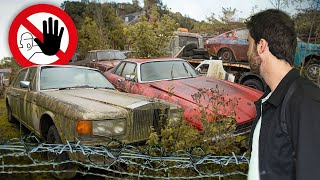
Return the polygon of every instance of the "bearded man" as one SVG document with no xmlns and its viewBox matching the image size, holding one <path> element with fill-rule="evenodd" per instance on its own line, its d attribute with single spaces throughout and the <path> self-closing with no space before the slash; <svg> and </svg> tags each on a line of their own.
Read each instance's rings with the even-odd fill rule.
<svg viewBox="0 0 320 180">
<path fill-rule="evenodd" d="M 248 40 L 249 44 L 248 56 L 250 65 L 252 71 L 262 76 L 269 88 L 261 98 L 255 103 L 257 112 L 257 116 L 253 124 L 250 139 L 251 156 L 248 175 L 248 180 L 299 180 L 320 179 L 320 90 L 314 83 L 301 77 L 298 70 L 292 67 L 297 43 L 297 38 L 292 19 L 285 13 L 279 10 L 269 9 L 253 15 L 247 23 L 249 34 Z"/>
</svg>

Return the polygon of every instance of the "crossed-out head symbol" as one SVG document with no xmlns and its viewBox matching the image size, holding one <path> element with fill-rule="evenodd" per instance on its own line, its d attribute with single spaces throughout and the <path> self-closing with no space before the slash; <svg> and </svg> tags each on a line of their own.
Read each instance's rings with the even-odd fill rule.
<svg viewBox="0 0 320 180">
<path fill-rule="evenodd" d="M 20 43 L 21 47 L 19 48 L 23 48 L 28 50 L 28 51 L 32 49 L 33 45 L 33 41 L 34 41 L 33 35 L 29 32 L 26 32 L 21 35 Z"/>
</svg>

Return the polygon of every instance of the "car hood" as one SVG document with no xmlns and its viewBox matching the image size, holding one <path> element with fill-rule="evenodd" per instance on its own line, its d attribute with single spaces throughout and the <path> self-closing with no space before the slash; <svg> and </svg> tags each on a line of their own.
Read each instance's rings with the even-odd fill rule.
<svg viewBox="0 0 320 180">
<path fill-rule="evenodd" d="M 193 78 L 183 79 L 168 81 L 162 81 L 154 82 L 150 83 L 150 87 L 165 92 L 182 99 L 191 103 L 196 104 L 195 100 L 191 96 L 198 93 L 200 89 L 215 89 L 216 87 L 224 91 L 225 96 L 225 100 L 237 98 L 238 100 L 238 104 L 235 108 L 236 116 L 236 120 L 238 124 L 246 122 L 255 118 L 256 114 L 254 103 L 256 101 L 262 96 L 262 92 L 257 90 L 234 83 L 226 81 L 213 78 L 209 78 L 200 76 Z M 202 105 L 205 106 L 209 103 L 208 99 L 202 99 L 201 102 Z M 220 93 L 223 91 L 219 91 Z"/>
<path fill-rule="evenodd" d="M 120 118 L 125 118 L 127 115 L 127 110 L 132 109 L 153 109 L 157 108 L 156 103 L 147 98 L 142 96 L 124 93 L 119 92 L 114 90 L 100 89 L 73 89 L 69 90 L 61 90 L 40 92 L 50 97 L 51 100 L 55 100 L 54 103 L 58 102 L 64 104 L 68 105 L 67 109 L 62 109 L 63 113 L 68 115 L 68 107 L 73 106 L 69 109 L 75 109 L 87 119 L 97 119 Z M 48 103 L 50 105 L 50 99 Z M 60 108 L 65 106 L 60 106 Z"/>
</svg>

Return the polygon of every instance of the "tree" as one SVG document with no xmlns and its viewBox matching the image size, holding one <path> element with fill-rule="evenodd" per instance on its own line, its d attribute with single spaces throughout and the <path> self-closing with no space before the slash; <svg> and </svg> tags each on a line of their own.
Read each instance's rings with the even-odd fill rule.
<svg viewBox="0 0 320 180">
<path fill-rule="evenodd" d="M 175 21 L 165 14 L 161 21 L 157 21 L 149 23 L 146 17 L 142 17 L 139 22 L 132 26 L 128 26 L 125 31 L 125 35 L 128 37 L 128 41 L 131 46 L 135 52 L 135 57 L 146 58 L 157 57 L 162 56 L 166 54 L 165 48 L 167 47 L 175 29 Z"/>
<path fill-rule="evenodd" d="M 79 31 L 78 32 L 79 39 L 78 42 L 78 47 L 80 55 L 82 58 L 89 50 L 98 49 L 104 49 L 109 47 L 104 43 L 103 42 L 100 34 L 98 30 L 98 27 L 95 21 L 88 17 L 86 17 Z"/>
<path fill-rule="evenodd" d="M 282 9 L 287 8 L 290 6 L 288 5 L 293 5 L 302 3 L 304 1 L 302 0 L 269 0 L 270 4 L 271 3 L 273 7 L 277 9 Z"/>
<path fill-rule="evenodd" d="M 307 9 L 300 10 L 298 14 L 297 14 L 293 17 L 294 19 L 297 33 L 299 34 L 301 38 L 306 40 L 308 38 L 309 39 L 311 43 L 320 43 L 320 8 L 320 1 L 318 1 L 309 8 Z M 303 38 L 303 37 L 307 37 L 307 38 Z"/>
</svg>

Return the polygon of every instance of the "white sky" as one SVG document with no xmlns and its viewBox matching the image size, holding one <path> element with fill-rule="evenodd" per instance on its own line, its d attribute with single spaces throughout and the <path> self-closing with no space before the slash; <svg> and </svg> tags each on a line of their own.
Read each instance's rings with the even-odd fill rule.
<svg viewBox="0 0 320 180">
<path fill-rule="evenodd" d="M 217 18 L 222 17 L 222 7 L 228 8 L 231 7 L 232 9 L 237 8 L 236 17 L 241 18 L 247 18 L 250 14 L 253 7 L 257 5 L 259 10 L 267 9 L 268 8 L 272 8 L 272 6 L 268 0 L 161 0 L 174 12 L 179 12 L 183 15 L 186 15 L 197 20 L 204 20 L 213 13 L 215 13 Z M 8 34 L 11 23 L 17 14 L 25 8 L 35 4 L 42 3 L 55 5 L 59 7 L 64 0 L 5 0 L 1 0 L 0 13 L 0 60 L 4 57 L 12 57 L 8 44 Z M 119 2 L 132 2 L 132 0 L 99 0 L 102 2 L 112 2 L 110 1 Z M 289 13 L 293 13 L 294 7 L 291 7 L 286 10 Z M 309 3 L 305 2 L 301 5 L 304 7 L 307 7 Z M 142 5 L 143 0 L 139 0 Z"/>
</svg>

